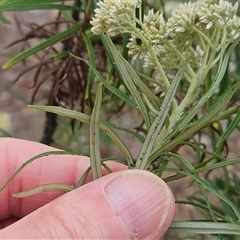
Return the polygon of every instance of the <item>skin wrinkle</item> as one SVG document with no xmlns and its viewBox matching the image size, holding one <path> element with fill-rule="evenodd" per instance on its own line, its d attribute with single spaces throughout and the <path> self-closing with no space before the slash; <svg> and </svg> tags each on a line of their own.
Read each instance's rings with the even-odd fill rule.
<svg viewBox="0 0 240 240">
<path fill-rule="evenodd" d="M 11 215 L 11 211 L 10 206 L 13 204 L 9 201 L 11 201 L 11 184 L 7 189 L 7 201 L 9 204 L 7 205 L 8 209 L 8 215 Z M 8 169 L 7 173 L 8 171 L 8 175 L 7 180 L 11 175 L 11 169 L 7 161 L 3 161 L 5 162 L 7 166 L 5 167 Z M 8 148 L 7 146 L 5 151 L 6 151 L 5 153 L 7 157 L 8 155 Z M 5 159 L 6 159 L 5 155 L 4 158 Z"/>
<path fill-rule="evenodd" d="M 85 192 L 85 194 L 80 197 L 82 203 L 80 207 L 82 211 L 83 216 L 88 216 L 89 214 L 93 215 L 92 222 L 88 225 L 88 229 L 91 233 L 92 238 L 95 235 L 96 240 L 100 233 L 107 238 L 105 239 L 112 239 L 116 236 L 113 232 L 121 232 L 122 236 L 124 236 L 124 239 L 133 239 L 129 233 L 129 232 L 125 227 L 120 218 L 117 217 L 113 208 L 107 197 L 105 192 L 105 188 L 106 184 L 100 184 L 97 188 L 95 187 L 94 193 L 90 192 Z M 90 202 L 93 199 L 90 211 L 92 213 L 86 213 L 84 208 L 82 207 L 88 200 L 89 198 Z M 116 176 L 112 176 L 111 179 L 107 181 L 107 183 L 112 180 Z M 104 229 L 111 229 L 111 231 L 104 231 Z M 96 219 L 102 219 L 101 223 Z M 90 218 L 86 218 L 88 223 L 89 219 Z M 92 182 L 88 184 L 95 184 Z M 109 177 L 112 175 L 110 173 Z M 82 187 L 83 189 L 86 185 Z M 91 230 L 92 226 L 93 228 L 91 232 Z M 123 231 L 124 228 L 124 233 Z"/>
<path fill-rule="evenodd" d="M 8 170 L 6 172 L 5 170 L 5 175 L 7 172 L 7 177 L 8 179 L 11 174 L 11 169 L 7 161 L 2 161 L 1 160 L 1 164 L 3 164 L 3 170 L 4 168 Z M 7 146 L 5 147 L 4 148 L 4 152 L 0 152 L 2 153 L 1 155 L 2 159 L 6 160 L 5 159 L 7 158 L 4 156 L 8 156 L 8 145 L 4 144 Z M 11 193 L 10 185 L 7 189 L 7 190 L 5 189 L 4 191 L 7 191 L 7 202 L 11 201 L 10 200 L 10 191 Z M 10 215 L 10 204 L 7 205 L 8 210 L 7 211 L 7 215 Z M 4 181 L 2 184 L 1 182 L 1 186 L 5 183 Z"/>
<path fill-rule="evenodd" d="M 75 187 L 78 181 L 78 177 L 80 177 L 78 175 L 79 171 L 79 166 L 78 162 L 75 162 L 75 169 L 78 169 L 78 170 L 74 172 L 73 178 L 75 183 L 74 187 Z"/>
<path fill-rule="evenodd" d="M 151 189 L 151 184 L 149 184 L 154 182 L 150 177 L 148 182 L 143 181 L 138 177 L 146 174 L 142 171 L 137 175 L 132 173 L 134 170 L 130 170 L 108 175 L 104 178 L 99 179 L 61 196 L 43 207 L 39 208 L 39 200 L 44 199 L 53 200 L 53 196 L 48 192 L 39 194 L 39 198 L 35 195 L 28 198 L 22 204 L 27 206 L 32 207 L 32 211 L 36 210 L 34 213 L 25 217 L 12 226 L 13 231 L 9 228 L 3 229 L 1 236 L 7 238 L 11 237 L 16 238 L 18 230 L 20 233 L 19 237 L 26 238 L 27 235 L 32 239 L 40 237 L 42 238 L 51 237 L 54 239 L 68 239 L 72 237 L 76 239 L 99 239 L 99 236 L 103 236 L 107 239 L 137 239 L 129 231 L 121 219 L 117 217 L 113 208 L 105 191 L 107 186 L 119 178 L 128 178 L 123 181 L 116 181 L 119 183 L 111 186 L 116 186 L 119 191 L 120 195 L 125 196 L 124 189 L 128 190 L 127 196 L 130 193 L 130 199 L 126 198 L 127 202 L 136 202 L 132 197 L 137 196 L 143 198 L 143 192 L 146 187 Z M 85 167 L 89 162 L 84 160 L 79 162 L 77 158 L 65 157 L 59 163 L 53 160 L 49 161 L 44 156 L 44 161 L 35 161 L 40 165 L 35 165 L 36 168 L 42 166 L 43 162 L 49 162 L 50 165 L 45 165 L 45 167 L 60 165 L 59 170 L 50 176 L 48 171 L 46 171 L 47 176 L 46 180 L 51 179 L 62 180 L 62 172 L 69 171 L 69 181 L 74 181 L 76 171 L 80 171 L 79 176 L 83 173 Z M 49 148 L 42 148 L 41 145 L 28 145 L 23 141 L 19 141 L 21 144 L 12 144 L 12 156 L 8 156 L 13 160 L 24 161 L 24 157 L 28 158 L 41 152 L 47 151 Z M 133 189 L 129 188 L 130 180 L 143 187 L 138 190 L 133 187 Z M 151 219 L 155 222 L 157 218 L 149 219 L 139 218 L 140 227 L 143 222 L 150 222 Z M 136 203 L 134 203 L 131 215 L 137 215 Z M 112 169 L 120 169 L 123 167 L 108 163 Z M 33 172 L 34 175 L 29 176 L 29 179 L 33 178 L 33 180 L 38 178 L 37 172 Z M 18 155 L 19 152 L 25 152 L 25 155 Z M 25 150 L 27 147 L 31 147 L 30 151 Z M 15 153 L 20 160 L 14 158 Z M 73 159 L 73 165 L 69 162 Z M 22 175 L 27 182 L 26 176 Z M 30 173 L 32 167 L 29 165 Z M 22 143 L 26 147 L 21 147 Z M 69 161 L 64 163 L 64 159 Z M 166 191 L 162 187 L 162 192 Z M 25 228 L 27 223 L 29 227 Z M 127 207 L 131 207 L 127 203 Z M 28 214 L 28 211 L 23 214 Z"/>
<path fill-rule="evenodd" d="M 25 175 L 25 179 L 23 183 L 25 185 L 24 189 L 31 189 L 31 188 L 51 182 L 65 183 L 71 185 L 75 185 L 75 180 L 73 176 L 74 175 L 66 175 L 67 172 L 73 172 L 72 169 L 75 169 L 75 160 L 73 165 L 68 166 L 65 159 L 60 159 L 60 157 L 56 156 L 55 155 L 53 160 L 53 158 L 49 161 L 45 158 L 42 162 L 41 168 L 36 169 L 35 172 L 31 172 L 30 175 L 26 176 Z M 43 203 L 39 205 L 43 205 L 50 201 L 49 200 L 45 201 L 45 199 L 53 199 L 63 194 L 65 194 L 59 191 L 49 191 L 45 192 L 44 192 L 25 198 L 27 201 L 31 201 L 31 200 L 39 203 Z M 51 174 L 49 173 L 51 173 L 49 165 L 49 163 L 51 167 L 52 161 L 53 163 L 58 165 L 61 170 L 60 172 L 56 171 Z M 27 180 L 33 178 L 36 173 L 39 176 L 37 181 Z M 34 185 L 28 184 L 26 183 L 32 183 L 30 182 L 34 183 Z M 34 168 L 34 165 L 30 167 Z M 38 164 L 37 162 L 34 163 Z M 28 206 L 27 203 L 26 206 Z M 26 207 L 25 210 L 27 209 Z"/>
<path fill-rule="evenodd" d="M 21 204 L 21 200 L 17 201 L 17 204 L 15 199 L 13 199 L 12 194 L 12 193 L 14 190 L 13 184 L 11 182 L 7 188 L 7 203 L 8 211 L 7 215 L 17 217 L 19 213 L 20 210 L 20 208 L 18 208 L 19 204 Z M 7 180 L 13 175 L 14 171 L 17 168 L 18 158 L 17 161 L 9 161 L 9 160 L 13 158 L 8 157 L 12 155 L 11 150 L 11 144 L 9 141 L 5 141 L 7 142 L 4 142 L 5 147 L 2 148 L 6 151 L 3 154 L 3 159 L 7 159 L 8 161 L 4 161 L 2 162 L 6 164 L 6 168 L 8 169 L 7 173 Z M 11 206 L 12 206 L 17 205 L 17 207 L 12 208 L 14 209 L 18 209 L 19 210 L 18 212 L 11 211 Z M 5 182 L 1 183 L 4 184 L 5 184 Z M 20 182 L 19 184 L 21 185 Z"/>
<path fill-rule="evenodd" d="M 75 184 L 75 178 L 72 174 L 69 179 L 69 174 L 68 174 L 72 168 L 77 169 L 76 166 L 77 163 L 74 161 L 70 161 L 71 165 L 69 165 L 65 166 L 65 160 L 61 160 L 59 155 L 55 157 L 57 158 L 51 161 L 56 161 L 56 166 L 60 166 L 58 167 L 56 167 L 55 172 L 60 170 L 57 169 L 62 165 L 64 165 L 64 170 L 60 177 L 59 176 L 57 180 L 55 182 L 64 183 L 71 185 Z M 45 167 L 45 169 L 49 169 L 47 168 Z M 51 169 L 52 171 L 52 168 Z M 54 173 L 54 170 L 53 171 Z"/>
<path fill-rule="evenodd" d="M 69 239 L 76 239 L 77 234 L 75 229 L 73 228 L 75 227 L 69 227 L 69 222 L 72 221 L 70 222 L 74 221 L 69 219 L 67 222 L 65 219 L 64 221 L 62 216 L 66 215 L 66 213 L 60 214 L 62 213 L 58 211 L 56 215 L 52 210 L 53 215 L 58 221 L 59 223 L 60 221 L 61 227 L 62 225 L 61 229 L 65 229 L 66 230 L 65 232 L 69 234 Z M 54 231 L 57 233 L 58 233 L 58 231 Z M 75 224 L 71 224 L 72 226 Z M 60 235 L 59 237 L 61 237 Z M 55 220 L 54 221 L 55 223 Z"/>
<path fill-rule="evenodd" d="M 81 229 L 80 227 L 76 228 L 76 226 L 74 229 L 74 225 L 80 225 L 77 223 L 81 222 L 77 216 L 75 211 L 72 211 L 76 209 L 72 209 L 68 207 L 63 206 L 62 208 L 61 206 L 58 212 L 57 216 L 60 220 L 64 226 L 65 229 L 71 234 L 72 238 L 73 239 L 74 239 L 78 236 L 77 229 Z M 69 214 L 71 214 L 71 219 L 66 219 L 65 215 L 64 217 L 64 212 L 66 216 L 66 211 Z M 85 218 L 85 215 L 83 215 L 80 217 L 84 216 Z M 85 219 L 87 219 L 86 217 Z"/>
<path fill-rule="evenodd" d="M 37 184 L 32 185 L 32 182 L 44 184 L 44 182 L 56 182 L 60 179 L 61 180 L 63 175 L 66 175 L 65 184 L 76 185 L 83 172 L 86 170 L 89 165 L 89 158 L 82 156 L 52 156 L 46 156 L 31 163 L 18 174 L 9 185 L 5 193 L 1 192 L 1 197 L 5 196 L 4 202 L 6 202 L 6 213 L 0 215 L 3 219 L 11 216 L 22 217 L 39 207 L 59 196 L 63 194 L 59 192 L 52 193 L 46 192 L 23 199 L 17 199 L 12 197 L 12 194 L 20 191 L 30 189 L 39 185 Z M 0 140 L 0 145 L 3 150 L 1 153 L 3 161 L 0 164 L 9 170 L 7 172 L 5 168 L 6 175 L 7 175 L 10 170 L 9 176 L 2 176 L 1 179 L 9 179 L 11 175 L 15 172 L 17 168 L 23 164 L 27 160 L 34 156 L 43 152 L 55 150 L 55 149 L 44 145 L 31 142 L 24 140 L 5 138 Z M 56 171 L 52 175 L 48 170 L 46 174 L 47 179 L 43 182 L 39 177 L 43 179 L 38 173 L 37 170 L 41 167 L 42 169 L 49 168 L 45 163 L 49 163 L 50 166 L 56 166 L 56 157 L 57 157 L 62 165 L 57 167 L 62 171 Z M 110 166 L 118 170 L 126 169 L 126 167 L 119 164 L 111 163 Z M 60 172 L 66 172 L 67 169 L 71 174 L 63 174 Z M 87 180 L 89 182 L 92 178 L 89 176 Z M 69 165 L 69 161 L 73 163 Z M 75 174 L 77 177 L 77 182 L 75 176 Z M 47 198 L 47 201 L 43 200 Z"/>
<path fill-rule="evenodd" d="M 40 207 L 46 205 L 48 202 L 49 204 L 49 197 L 47 196 L 51 195 L 52 197 L 50 198 L 54 199 L 58 197 L 64 193 L 61 193 L 54 191 L 52 192 L 45 192 L 33 195 L 34 196 L 25 197 L 27 198 L 22 198 L 22 200 L 25 200 L 29 202 L 38 202 L 40 206 Z M 22 204 L 22 212 L 23 214 L 21 216 L 22 218 L 25 214 L 23 213 L 27 212 L 32 212 L 32 206 L 30 206 L 27 204 Z"/>
<path fill-rule="evenodd" d="M 51 206 L 46 205 L 41 208 L 37 210 L 37 213 L 34 220 L 31 219 L 31 228 L 30 232 L 29 239 L 33 239 L 33 230 L 34 232 L 34 238 L 36 238 L 36 240 L 39 236 L 49 239 L 71 239 L 71 233 L 66 230 L 65 232 L 65 227 L 61 220 L 62 219 L 59 219 L 57 214 L 54 214 L 54 211 L 52 211 L 55 207 L 54 205 L 53 208 L 51 204 Z M 39 235 L 35 235 L 36 232 Z M 44 211 L 41 210 L 46 210 Z"/>
<path fill-rule="evenodd" d="M 74 177 L 73 175 L 74 183 L 75 181 L 74 187 L 76 186 L 78 182 L 81 177 L 79 174 L 81 168 L 82 160 L 79 159 L 79 161 L 76 161 L 75 164 L 75 169 L 76 169 L 78 170 L 74 172 Z M 87 170 L 87 166 L 86 165 L 84 172 Z M 89 164 L 90 166 L 90 162 L 88 159 Z M 89 175 L 86 180 L 87 182 L 87 180 L 89 177 Z"/>
<path fill-rule="evenodd" d="M 11 199 L 13 203 L 9 203 L 11 204 L 11 206 L 17 205 L 11 209 L 13 209 L 16 211 L 11 214 L 11 216 L 17 217 L 22 215 L 21 214 L 23 210 L 23 203 L 22 205 L 23 199 L 20 198 L 20 199 L 15 198 L 11 195 L 9 195 L 10 199 L 11 202 Z M 16 177 L 10 184 L 10 186 L 12 185 L 16 186 L 11 191 L 12 194 L 16 192 L 19 192 L 23 191 L 23 174 L 21 171 Z M 11 168 L 15 170 L 10 175 L 11 177 L 14 173 L 22 163 L 20 161 L 19 157 L 17 157 L 17 160 L 15 166 Z M 21 154 L 20 152 L 19 154 Z M 20 155 L 16 155 L 18 156 Z M 19 179 L 21 180 L 18 180 Z M 16 190 L 17 188 L 17 191 Z"/>
<path fill-rule="evenodd" d="M 68 201 L 63 202 L 59 207 L 59 205 L 55 205 L 55 206 L 51 211 L 54 216 L 55 217 L 59 220 L 66 231 L 71 235 L 71 239 L 74 239 L 79 238 L 79 234 L 77 231 L 80 229 L 84 229 L 84 239 L 88 239 L 88 236 L 90 239 L 91 234 L 90 232 L 87 234 L 88 231 L 92 229 L 101 229 L 101 227 L 96 228 L 96 226 L 90 220 L 88 216 L 91 215 L 91 214 L 84 211 L 84 208 L 81 212 L 81 216 L 80 217 L 76 214 L 79 213 L 78 209 L 73 209 L 67 205 L 70 200 L 69 198 Z M 71 219 L 68 218 L 68 214 L 71 215 Z M 85 223 L 84 224 L 84 225 L 81 224 Z"/>
<path fill-rule="evenodd" d="M 50 236 L 46 236 L 49 238 L 53 238 L 54 240 L 55 234 L 56 233 L 58 232 L 56 231 L 53 232 L 52 229 L 55 229 L 51 226 L 53 225 L 57 224 L 56 223 L 54 218 L 54 221 L 47 221 L 49 220 L 44 221 L 43 225 L 39 226 L 37 225 L 39 224 L 34 225 L 34 229 L 37 234 L 41 236 L 45 236 L 47 231 L 47 233 L 53 233 L 51 232 L 55 233 Z M 59 222 L 58 224 L 60 224 Z M 36 237 L 38 237 L 37 235 Z"/>
<path fill-rule="evenodd" d="M 25 145 L 23 143 L 25 142 L 20 140 L 19 144 L 16 148 L 13 147 L 15 146 L 11 144 L 11 139 L 6 138 L 4 141 L 1 141 L 1 147 L 4 151 L 4 155 L 3 159 L 5 159 L 8 161 L 2 161 L 1 164 L 7 163 L 6 164 L 8 171 L 5 171 L 9 174 L 6 178 L 5 176 L 6 182 L 18 168 L 18 167 L 22 165 L 24 161 L 19 157 L 22 153 L 27 152 L 26 160 L 35 155 L 37 155 L 34 152 L 41 152 L 31 148 L 27 149 L 27 141 Z M 25 181 L 24 177 L 27 176 L 27 171 L 28 165 L 23 171 L 18 174 L 9 185 L 7 188 L 8 189 L 8 193 L 5 201 L 7 204 L 9 210 L 8 211 L 8 216 L 21 216 L 23 209 L 22 210 L 23 203 L 22 205 L 23 199 L 17 199 L 12 197 L 12 193 L 18 192 L 23 190 L 23 187 L 27 181 L 25 183 Z M 12 148 L 16 149 L 13 151 L 11 151 Z M 11 212 L 11 209 L 15 209 L 13 210 Z M 40 147 L 39 150 L 41 150 Z M 33 153 L 31 154 L 32 151 Z"/>
</svg>

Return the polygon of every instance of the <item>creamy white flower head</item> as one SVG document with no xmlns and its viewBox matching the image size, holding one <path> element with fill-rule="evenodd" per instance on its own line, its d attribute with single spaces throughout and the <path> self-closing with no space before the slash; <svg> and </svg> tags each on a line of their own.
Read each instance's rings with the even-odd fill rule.
<svg viewBox="0 0 240 240">
<path fill-rule="evenodd" d="M 236 16 L 235 16 L 227 22 L 227 32 L 228 40 L 230 43 L 236 40 L 240 35 L 240 18 Z"/>
<path fill-rule="evenodd" d="M 239 36 L 240 26 L 240 18 L 236 16 L 238 5 L 236 2 L 234 5 L 227 1 L 221 0 L 198 0 L 197 2 L 191 3 L 179 4 L 177 8 L 173 10 L 172 15 L 168 20 L 166 24 L 166 30 L 165 35 L 168 40 L 167 45 L 168 45 L 167 49 L 169 61 L 174 67 L 179 61 L 177 51 L 170 50 L 176 48 L 180 54 L 181 53 L 184 58 L 188 59 L 189 63 L 193 69 L 197 68 L 201 65 L 201 61 L 207 53 L 203 51 L 213 47 L 218 51 L 222 47 L 227 47 L 228 44 L 232 42 Z M 170 44 L 173 48 L 169 47 Z"/>
<path fill-rule="evenodd" d="M 151 44 L 153 49 L 157 52 L 163 41 L 164 35 L 165 29 L 164 31 L 165 23 L 162 14 L 158 12 L 154 13 L 154 11 L 150 10 L 147 15 L 144 16 L 143 24 L 145 28 L 138 31 L 147 39 L 148 44 Z M 129 54 L 133 56 L 134 60 L 138 57 L 143 58 L 147 52 L 147 48 L 148 47 L 143 44 L 139 45 L 137 44 L 137 40 L 138 38 L 136 33 L 132 33 L 128 43 L 127 46 L 129 49 Z"/>
<path fill-rule="evenodd" d="M 95 16 L 91 22 L 92 26 L 92 32 L 96 34 L 101 34 L 105 33 L 111 36 L 121 33 L 130 33 L 130 38 L 127 47 L 134 61 L 137 58 L 143 59 L 143 66 L 149 68 L 155 68 L 159 63 L 164 70 L 178 69 L 187 59 L 191 73 L 199 70 L 204 64 L 210 66 L 209 59 L 213 62 L 217 61 L 220 49 L 226 49 L 228 45 L 240 37 L 240 19 L 237 15 L 238 4 L 233 4 L 227 1 L 221 0 L 202 0 L 181 4 L 173 11 L 171 17 L 166 21 L 160 12 L 155 12 L 151 10 L 144 16 L 142 21 L 135 16 L 136 8 L 141 8 L 141 0 L 103 0 L 97 3 L 98 8 L 95 11 Z"/>
<path fill-rule="evenodd" d="M 90 22 L 93 26 L 91 30 L 94 34 L 99 35 L 103 33 L 107 33 L 111 36 L 115 36 L 117 34 L 122 32 L 122 28 L 126 25 L 126 21 L 130 21 L 130 23 L 135 16 L 135 9 L 140 7 L 141 3 L 141 0 L 104 0 L 97 3 L 98 8 L 94 10 L 95 12 L 94 18 Z"/>
<path fill-rule="evenodd" d="M 195 6 L 196 8 L 196 3 L 188 3 L 183 4 L 179 4 L 179 5 L 176 9 L 172 11 L 172 15 L 168 20 L 166 26 L 166 30 L 167 34 L 173 33 L 176 32 L 184 32 L 189 29 L 189 27 L 193 26 L 195 22 L 196 18 L 196 13 Z"/>
<path fill-rule="evenodd" d="M 238 7 L 238 2 L 234 5 L 226 1 L 221 0 L 219 1 L 202 1 L 204 0 L 200 1 L 199 2 L 197 6 L 197 13 L 200 23 L 202 23 L 206 25 L 206 29 L 210 29 L 213 25 L 217 25 L 217 27 L 224 27 L 228 20 L 232 18 L 236 15 Z"/>
<path fill-rule="evenodd" d="M 164 38 L 165 28 L 165 21 L 163 18 L 162 13 L 158 12 L 154 13 L 153 9 L 149 11 L 148 14 L 144 16 L 144 19 L 143 24 L 148 28 L 148 32 L 144 31 L 143 30 L 143 34 L 146 34 L 150 40 L 152 44 L 160 44 L 162 41 L 163 36 Z"/>
<path fill-rule="evenodd" d="M 139 39 L 135 34 L 131 34 L 131 36 L 129 40 L 129 42 L 126 47 L 129 49 L 128 53 L 133 56 L 133 60 L 137 59 L 139 57 L 140 59 L 144 57 L 147 51 L 147 49 L 144 44 L 137 44 L 137 40 Z"/>
</svg>

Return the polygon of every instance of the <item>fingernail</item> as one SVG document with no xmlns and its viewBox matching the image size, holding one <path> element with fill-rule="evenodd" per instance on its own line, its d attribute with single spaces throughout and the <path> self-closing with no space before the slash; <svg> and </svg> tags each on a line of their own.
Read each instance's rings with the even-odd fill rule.
<svg viewBox="0 0 240 240">
<path fill-rule="evenodd" d="M 174 216 L 175 208 L 174 198 L 171 191 L 165 183 L 159 178 L 150 172 L 139 170 L 130 170 L 122 172 L 124 173 L 115 179 L 106 186 L 105 191 L 108 198 L 114 210 L 117 217 L 120 218 L 123 223 L 130 233 L 137 239 L 153 239 L 157 237 L 161 237 L 168 228 Z"/>
</svg>

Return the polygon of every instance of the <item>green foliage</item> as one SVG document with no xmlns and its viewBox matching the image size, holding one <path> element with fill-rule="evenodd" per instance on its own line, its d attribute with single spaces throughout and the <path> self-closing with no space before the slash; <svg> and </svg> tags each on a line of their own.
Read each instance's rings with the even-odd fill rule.
<svg viewBox="0 0 240 240">
<path fill-rule="evenodd" d="M 105 10 L 120 2 L 116 1 L 94 14 L 94 9 L 99 8 L 98 1 L 55 1 L 5 0 L 0 2 L 0 21 L 7 22 L 2 13 L 9 11 L 22 11 L 56 9 L 64 19 L 54 23 L 63 27 L 34 46 L 26 49 L 8 61 L 2 68 L 8 68 L 38 54 L 48 57 L 47 61 L 40 61 L 38 66 L 31 66 L 36 72 L 34 79 L 36 87 L 36 94 L 42 83 L 38 81 L 43 66 L 47 66 L 55 81 L 49 95 L 48 106 L 30 105 L 34 109 L 46 111 L 47 116 L 62 116 L 72 120 L 65 127 L 73 130 L 67 147 L 74 143 L 78 152 L 85 152 L 80 148 L 83 140 L 78 136 L 80 128 L 89 133 L 89 153 L 91 160 L 91 166 L 79 180 L 78 187 L 84 183 L 88 173 L 92 170 L 94 179 L 101 177 L 101 167 L 111 171 L 104 162 L 108 159 L 122 163 L 131 168 L 146 169 L 161 177 L 168 183 L 175 181 L 177 185 L 182 179 L 188 178 L 186 186 L 195 185 L 195 191 L 186 199 L 176 199 L 176 204 L 186 204 L 195 207 L 197 213 L 203 217 L 201 221 L 194 220 L 174 222 L 165 237 L 174 232 L 178 232 L 178 239 L 187 239 L 194 234 L 204 234 L 217 239 L 236 239 L 240 235 L 239 228 L 240 216 L 239 185 L 240 181 L 237 175 L 228 169 L 229 167 L 240 163 L 240 158 L 229 158 L 227 144 L 232 133 L 239 130 L 240 111 L 239 106 L 240 74 L 239 35 L 240 21 L 236 14 L 237 8 L 226 1 L 215 1 L 215 9 L 209 5 L 211 1 L 201 0 L 195 5 L 180 5 L 172 16 L 164 10 L 170 6 L 176 8 L 178 3 L 169 1 L 136 1 L 140 7 L 127 0 L 126 5 L 132 3 L 131 7 L 125 9 L 124 14 L 115 13 L 116 19 L 104 15 L 110 12 Z M 54 189 L 64 191 L 72 190 L 67 185 L 46 185 L 26 192 L 16 193 L 15 197 L 23 197 L 41 191 Z M 119 150 L 119 154 L 109 154 L 104 157 L 102 151 L 103 137 Z M 25 166 L 40 157 L 50 154 L 59 154 L 59 152 L 51 152 L 29 159 L 0 190 L 4 189 Z M 122 136 L 128 136 L 139 145 L 137 158 L 128 147 L 127 138 Z M 194 154 L 192 158 L 180 153 L 179 148 L 189 147 Z M 67 97 L 59 90 L 66 81 L 69 87 Z M 123 114 L 125 109 L 130 109 L 131 123 L 124 121 L 125 116 Z M 228 6 L 230 15 L 226 16 L 219 10 Z M 58 43 L 62 43 L 62 49 L 50 52 Z M 114 116 L 120 116 L 123 122 L 114 123 Z M 203 144 L 203 138 L 207 138 L 210 143 L 206 148 Z M 212 172 L 221 173 L 221 177 L 211 177 Z M 134 116 L 141 120 L 139 125 L 134 123 Z M 52 132 L 48 138 L 57 141 Z M 61 127 L 56 125 L 54 129 L 58 132 Z M 45 129 L 51 124 L 47 120 Z M 45 25 L 33 31 L 40 31 Z M 67 144 L 58 140 L 59 145 Z M 95 35 L 90 31 L 93 24 L 92 31 L 100 36 Z M 208 15 L 203 11 L 210 11 Z M 80 18 L 80 13 L 85 15 Z"/>
</svg>

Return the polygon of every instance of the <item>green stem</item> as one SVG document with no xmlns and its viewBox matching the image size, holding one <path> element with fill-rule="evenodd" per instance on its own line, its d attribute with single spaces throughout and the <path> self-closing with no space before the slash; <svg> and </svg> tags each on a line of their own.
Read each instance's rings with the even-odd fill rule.
<svg viewBox="0 0 240 240">
<path fill-rule="evenodd" d="M 157 144 L 155 145 L 154 150 L 160 148 L 161 148 L 161 146 L 165 137 L 166 136 L 171 132 L 173 128 L 176 124 L 184 111 L 186 108 L 188 106 L 193 102 L 196 97 L 197 90 L 196 92 L 196 90 L 199 85 L 201 81 L 201 74 L 199 71 L 198 74 L 196 74 L 194 79 L 192 81 L 186 94 L 184 98 L 180 104 L 176 109 L 174 109 L 169 119 L 170 121 L 169 126 L 167 127 L 165 126 L 159 135 L 156 141 Z M 199 79 L 200 77 L 200 81 Z"/>
<path fill-rule="evenodd" d="M 135 35 L 140 38 L 150 54 L 155 65 L 157 70 L 162 78 L 163 82 L 165 86 L 162 85 L 164 93 L 165 91 L 165 94 L 170 86 L 170 84 L 168 78 L 161 64 L 158 59 L 152 46 L 152 43 L 147 39 L 145 37 L 138 28 L 136 28 L 133 24 L 126 21 L 126 23 L 130 28 L 130 33 Z M 148 35 L 150 35 L 148 28 L 140 21 L 138 19 L 134 19 L 138 25 L 139 24 L 141 26 L 143 31 Z M 174 110 L 177 106 L 177 102 L 176 99 L 174 99 L 172 105 L 173 103 L 173 108 Z"/>
<path fill-rule="evenodd" d="M 130 27 L 128 30 L 128 32 L 135 35 L 141 39 L 143 43 L 146 47 L 150 54 L 156 67 L 162 78 L 165 85 L 164 92 L 166 92 L 170 85 L 170 84 L 167 77 L 165 72 L 162 67 L 152 47 L 152 43 L 147 39 L 145 37 L 138 28 L 131 23 L 125 20 L 126 21 L 126 25 Z M 148 28 L 140 21 L 139 20 L 135 18 L 135 22 L 141 26 L 143 31 L 148 35 L 150 35 Z"/>
<path fill-rule="evenodd" d="M 212 44 L 212 43 L 208 37 L 201 31 L 194 26 L 196 25 L 192 25 L 192 29 L 200 36 L 206 41 L 211 48 L 214 48 L 214 44 Z"/>
<path fill-rule="evenodd" d="M 172 49 L 177 56 L 183 61 L 186 61 L 186 59 L 181 52 L 178 51 L 176 47 L 173 46 L 170 42 L 166 41 L 165 44 Z M 190 65 L 189 63 L 187 66 L 187 72 L 189 72 L 190 76 L 194 77 L 195 75 L 194 71 L 193 70 Z"/>
<path fill-rule="evenodd" d="M 226 110 L 221 112 L 218 116 L 215 116 L 217 117 L 212 120 L 214 121 L 219 121 L 223 119 L 227 118 L 232 115 L 236 113 L 237 113 L 237 112 L 239 108 L 239 106 L 236 106 L 232 107 Z"/>
<path fill-rule="evenodd" d="M 216 56 L 217 50 L 218 52 L 217 48 L 219 44 L 220 32 L 221 31 L 217 31 L 216 35 L 213 37 L 215 37 L 215 41 L 213 47 L 209 49 L 208 54 L 210 51 L 210 54 L 206 62 L 206 66 L 204 67 L 203 76 L 206 76 L 210 69 L 213 65 L 214 60 Z"/>
<path fill-rule="evenodd" d="M 153 147 L 155 143 L 160 130 L 161 130 L 164 123 L 167 117 L 169 110 L 171 106 L 171 102 L 175 99 L 175 94 L 183 74 L 185 71 L 187 63 L 185 62 L 181 67 L 173 80 L 173 81 L 167 92 L 159 111 L 158 112 L 149 130 L 141 150 L 137 160 L 136 163 L 136 168 L 141 169 L 147 169 L 148 166 L 146 164 L 152 151 L 152 147 Z"/>
</svg>

